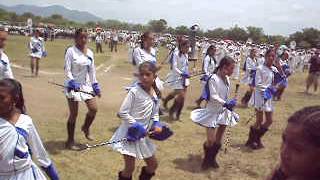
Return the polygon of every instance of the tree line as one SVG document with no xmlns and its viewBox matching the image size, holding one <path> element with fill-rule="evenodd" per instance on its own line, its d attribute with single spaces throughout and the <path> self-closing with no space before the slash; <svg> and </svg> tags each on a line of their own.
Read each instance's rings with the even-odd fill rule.
<svg viewBox="0 0 320 180">
<path fill-rule="evenodd" d="M 28 18 L 32 18 L 34 24 L 42 23 L 47 24 L 53 24 L 57 26 L 64 27 L 85 27 L 92 28 L 99 24 L 102 28 L 109 29 L 117 29 L 133 31 L 141 31 L 141 32 L 149 30 L 158 33 L 169 33 L 175 35 L 188 35 L 190 31 L 189 27 L 183 25 L 175 27 L 170 27 L 165 19 L 154 20 L 150 20 L 147 24 L 138 24 L 124 22 L 117 20 L 106 20 L 98 22 L 90 21 L 86 23 L 80 23 L 73 21 L 69 20 L 58 14 L 54 14 L 48 17 L 36 16 L 29 12 L 19 15 L 13 12 L 8 12 L 0 8 L 0 21 L 7 21 L 11 23 L 26 22 Z M 320 31 L 315 28 L 306 28 L 296 32 L 292 34 L 287 37 L 282 35 L 269 35 L 264 32 L 263 28 L 251 26 L 244 28 L 237 25 L 230 28 L 219 28 L 206 30 L 206 31 L 200 29 L 197 33 L 198 36 L 216 39 L 229 39 L 244 42 L 251 38 L 254 43 L 268 43 L 273 44 L 278 43 L 282 44 L 286 43 L 287 44 L 291 41 L 296 41 L 298 47 L 307 48 L 320 47 Z"/>
</svg>

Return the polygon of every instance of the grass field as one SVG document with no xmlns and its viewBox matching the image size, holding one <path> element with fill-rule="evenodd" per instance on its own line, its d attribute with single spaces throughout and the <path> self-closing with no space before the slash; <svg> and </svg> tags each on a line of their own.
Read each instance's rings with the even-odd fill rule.
<svg viewBox="0 0 320 180">
<path fill-rule="evenodd" d="M 243 146 L 247 138 L 249 126 L 245 124 L 253 113 L 253 109 L 236 109 L 241 118 L 240 123 L 232 129 L 232 144 L 227 154 L 220 152 L 218 159 L 221 167 L 217 170 L 202 172 L 200 169 L 202 153 L 202 144 L 205 139 L 205 129 L 198 126 L 191 122 L 189 115 L 196 99 L 200 93 L 200 83 L 198 79 L 192 80 L 185 108 L 183 112 L 182 121 L 176 122 L 169 122 L 175 134 L 170 140 L 161 143 L 155 142 L 158 146 L 157 156 L 159 160 L 159 168 L 155 180 L 206 180 L 210 179 L 225 180 L 245 180 L 264 179 L 278 162 L 278 157 L 282 131 L 286 125 L 287 118 L 295 111 L 305 106 L 319 104 L 320 94 L 308 95 L 303 94 L 306 74 L 298 73 L 291 77 L 288 88 L 281 102 L 276 102 L 274 117 L 274 124 L 264 138 L 266 148 L 258 151 L 251 151 Z M 47 80 L 53 80 L 63 84 L 63 68 L 65 48 L 73 42 L 70 40 L 59 40 L 52 42 L 47 42 L 48 57 L 42 60 L 40 69 L 48 73 L 41 73 L 39 78 L 31 78 L 29 70 L 18 68 L 13 69 L 16 78 L 23 83 L 28 112 L 35 122 L 46 148 L 57 167 L 62 180 L 112 180 L 117 179 L 117 173 L 123 166 L 122 157 L 117 152 L 113 152 L 109 147 L 105 147 L 88 151 L 78 152 L 69 151 L 64 149 L 64 142 L 66 138 L 66 123 L 68 114 L 66 100 L 60 88 L 49 85 Z M 103 96 L 98 102 L 99 110 L 91 131 L 96 138 L 95 143 L 109 139 L 120 123 L 116 115 L 122 101 L 126 94 L 123 87 L 131 82 L 133 68 L 127 61 L 127 46 L 121 45 L 118 53 L 112 53 L 104 46 L 104 53 L 95 56 L 98 75 L 98 79 L 101 84 Z M 13 63 L 29 69 L 29 58 L 27 54 L 27 48 L 28 37 L 10 36 L 6 49 L 6 52 Z M 82 103 L 77 122 L 76 139 L 83 144 L 88 143 L 80 131 L 86 111 L 84 104 Z M 144 163 L 137 160 L 134 177 L 137 178 Z M 163 60 L 167 52 L 161 48 L 159 60 Z M 164 79 L 168 68 L 164 67 L 160 75 Z M 245 91 L 246 87 L 241 87 L 241 92 Z"/>
</svg>

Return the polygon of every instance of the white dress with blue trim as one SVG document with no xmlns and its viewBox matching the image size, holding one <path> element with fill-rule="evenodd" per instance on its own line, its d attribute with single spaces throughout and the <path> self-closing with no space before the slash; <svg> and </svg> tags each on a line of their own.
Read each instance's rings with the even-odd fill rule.
<svg viewBox="0 0 320 180">
<path fill-rule="evenodd" d="M 244 77 L 241 81 L 241 83 L 247 85 L 251 85 L 254 79 L 254 76 L 252 75 L 252 71 L 256 71 L 258 65 L 257 61 L 253 59 L 250 57 L 248 57 L 245 62 L 245 73 Z"/>
<path fill-rule="evenodd" d="M 256 80 L 256 87 L 253 93 L 249 102 L 249 105 L 253 106 L 256 109 L 260 111 L 268 112 L 272 112 L 274 110 L 272 102 L 272 98 L 268 100 L 265 100 L 264 97 L 264 92 L 267 88 L 272 86 L 274 79 L 274 71 L 276 71 L 278 70 L 274 67 L 270 68 L 264 65 L 263 66 L 259 66 L 257 69 L 256 76 L 255 82 Z"/>
<path fill-rule="evenodd" d="M 131 88 L 125 99 L 122 104 L 118 115 L 122 120 L 121 124 L 112 137 L 110 141 L 116 141 L 125 138 L 127 135 L 128 128 L 134 123 L 137 122 L 142 123 L 145 129 L 149 131 L 154 121 L 159 121 L 159 106 L 160 101 L 155 93 L 152 97 L 147 93 L 138 85 L 132 88 Z M 155 154 L 156 148 L 152 141 L 147 136 L 135 142 L 126 142 L 118 143 L 110 145 L 114 150 L 119 152 L 122 154 L 130 156 L 141 159 L 149 158 Z"/>
<path fill-rule="evenodd" d="M 180 54 L 180 52 L 179 51 L 175 51 L 172 57 L 171 62 L 171 71 L 167 76 L 167 78 L 165 82 L 165 85 L 170 88 L 177 90 L 181 90 L 186 88 L 186 87 L 190 85 L 190 82 L 188 78 L 184 78 L 183 79 L 182 74 L 187 73 L 189 73 L 188 56 L 187 54 Z"/>
<path fill-rule="evenodd" d="M 4 119 L 0 118 L 0 180 L 44 180 L 47 178 L 45 176 L 35 163 L 33 161 L 34 159 L 37 164 L 43 168 L 49 169 L 53 166 L 52 162 L 49 158 L 31 118 L 27 115 L 21 114 L 18 120 L 15 125 L 10 123 Z"/>
<path fill-rule="evenodd" d="M 151 48 L 150 53 L 140 47 L 137 47 L 133 49 L 132 57 L 132 61 L 134 62 L 136 70 L 135 72 L 136 74 L 138 73 L 138 69 L 141 64 L 145 62 L 150 62 L 156 65 L 157 63 L 157 52 L 155 48 Z M 163 90 L 163 80 L 162 82 L 158 76 L 155 80 L 156 85 L 159 90 Z M 137 77 L 134 77 L 134 81 L 127 87 L 126 86 L 126 90 L 130 90 L 130 88 L 135 87 L 139 81 Z"/>
<path fill-rule="evenodd" d="M 0 49 L 0 79 L 9 78 L 13 79 L 14 78 L 11 68 L 9 59 L 7 55 Z"/>
<path fill-rule="evenodd" d="M 45 52 L 44 39 L 40 37 L 36 38 L 37 37 L 31 37 L 30 41 L 29 46 L 31 53 L 30 51 L 30 56 L 33 57 L 41 59 L 42 58 L 44 54 L 43 53 Z"/>
<path fill-rule="evenodd" d="M 211 77 L 208 83 L 208 90 L 209 100 L 206 108 L 201 109 L 197 109 L 191 112 L 191 117 L 192 121 L 202 126 L 212 128 L 216 128 L 221 125 L 232 126 L 236 125 L 239 120 L 239 116 L 235 113 L 222 106 L 227 102 L 230 91 L 230 81 L 228 76 L 226 82 L 217 75 L 215 74 L 211 76 Z"/>
<path fill-rule="evenodd" d="M 98 82 L 96 77 L 96 73 L 94 61 L 94 56 L 93 52 L 89 49 L 87 49 L 86 55 L 75 46 L 71 46 L 73 47 L 69 47 L 66 51 L 65 58 L 65 64 L 64 68 L 65 72 L 65 86 L 67 87 L 70 80 L 74 80 L 75 82 L 80 84 L 80 90 L 87 92 L 93 93 L 92 83 L 93 84 Z M 74 101 L 85 101 L 93 98 L 93 96 L 85 93 L 72 91 L 68 92 L 68 91 L 69 90 L 65 89 L 65 95 L 70 99 L 74 99 Z"/>
</svg>

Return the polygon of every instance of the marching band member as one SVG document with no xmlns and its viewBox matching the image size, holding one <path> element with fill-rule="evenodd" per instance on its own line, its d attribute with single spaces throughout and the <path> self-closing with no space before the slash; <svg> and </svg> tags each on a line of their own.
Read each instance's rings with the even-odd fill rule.
<svg viewBox="0 0 320 180">
<path fill-rule="evenodd" d="M 180 118 L 181 112 L 183 108 L 186 95 L 187 89 L 190 83 L 189 78 L 190 78 L 188 62 L 188 53 L 190 45 L 189 41 L 185 39 L 181 39 L 180 41 L 179 48 L 178 46 L 179 51 L 174 52 L 174 53 L 171 59 L 171 71 L 168 75 L 168 77 L 166 83 L 169 87 L 173 89 L 174 91 L 167 96 L 167 97 L 163 99 L 163 104 L 165 109 L 168 109 L 167 105 L 169 101 L 175 98 L 174 103 L 170 109 L 169 110 L 169 115 L 171 120 L 179 120 Z M 175 113 L 175 118 L 174 116 Z"/>
<path fill-rule="evenodd" d="M 319 128 L 314 128 L 320 126 L 320 106 L 313 106 L 311 107 L 307 107 L 294 113 L 288 120 L 288 123 L 282 135 L 282 143 L 280 153 L 280 165 L 275 169 L 267 180 L 316 180 L 320 179 L 320 155 L 319 157 L 320 149 L 320 133 Z"/>
<path fill-rule="evenodd" d="M 46 180 L 45 176 L 35 163 L 36 162 L 47 175 L 52 180 L 60 180 L 56 169 L 49 157 L 44 147 L 37 131 L 30 116 L 26 115 L 21 84 L 15 80 L 11 79 L 2 79 L 0 82 L 0 136 L 0 179 L 7 180 Z"/>
<path fill-rule="evenodd" d="M 204 74 L 201 78 L 202 83 L 205 84 L 206 84 L 207 80 L 213 75 L 217 65 L 216 59 L 215 58 L 216 48 L 214 45 L 210 45 L 207 50 L 205 57 L 203 61 L 202 70 Z M 201 103 L 204 99 L 202 95 L 201 95 L 199 99 L 196 101 L 197 107 L 198 108 L 202 107 L 201 106 Z M 202 93 L 204 91 L 204 87 L 203 86 L 203 90 Z"/>
<path fill-rule="evenodd" d="M 46 51 L 45 50 L 44 41 L 42 37 L 40 37 L 40 32 L 38 29 L 34 32 L 34 36 L 30 38 L 29 48 L 31 51 L 30 53 L 31 61 L 30 65 L 31 69 L 31 74 L 35 76 L 38 76 L 39 68 L 39 62 L 42 57 L 46 57 L 47 55 Z"/>
<path fill-rule="evenodd" d="M 275 93 L 274 80 L 274 71 L 277 71 L 273 65 L 275 58 L 275 54 L 273 50 L 269 48 L 265 55 L 265 64 L 257 68 L 255 83 L 256 83 L 256 87 L 250 101 L 250 104 L 253 105 L 256 111 L 256 121 L 254 125 L 250 127 L 249 137 L 246 143 L 246 146 L 252 149 L 259 149 L 264 148 L 263 143 L 262 145 L 261 139 L 265 134 L 268 130 L 272 123 L 273 119 L 272 117 L 274 109 L 272 102 L 272 97 Z M 263 116 L 265 112 L 265 122 Z"/>
<path fill-rule="evenodd" d="M 241 81 L 241 83 L 242 83 L 249 86 L 249 88 L 242 99 L 241 102 L 244 106 L 247 106 L 251 96 L 254 89 L 255 83 L 255 77 L 257 65 L 256 54 L 256 48 L 255 50 L 254 48 L 250 50 L 250 54 L 248 58 L 246 60 L 244 64 L 245 76 Z"/>
<path fill-rule="evenodd" d="M 159 103 L 160 103 L 158 95 L 159 91 L 154 82 L 156 77 L 157 67 L 152 62 L 145 62 L 139 65 L 139 82 L 137 86 L 131 88 L 120 109 L 118 116 L 122 119 L 122 123 L 112 137 L 111 141 L 122 139 L 129 135 L 129 142 L 123 143 L 119 143 L 111 145 L 113 149 L 117 151 L 123 155 L 125 164 L 125 168 L 119 173 L 119 180 L 131 180 L 133 172 L 135 168 L 135 158 L 142 159 L 146 162 L 147 166 L 143 167 L 139 179 L 142 180 L 149 180 L 153 177 L 158 166 L 157 160 L 155 156 L 156 147 L 146 135 L 149 132 L 155 132 L 155 128 L 159 122 Z M 136 128 L 138 130 L 131 134 L 131 130 Z"/>
<path fill-rule="evenodd" d="M 235 69 L 232 75 L 232 78 L 236 80 L 239 80 L 240 76 L 241 62 L 241 55 L 240 51 L 236 51 L 234 54 L 235 65 Z"/>
<path fill-rule="evenodd" d="M 77 117 L 78 111 L 79 102 L 83 101 L 86 103 L 88 110 L 85 120 L 84 124 L 81 129 L 84 133 L 86 138 L 89 140 L 94 140 L 90 135 L 90 127 L 94 120 L 97 112 L 97 105 L 95 97 L 92 95 L 79 92 L 79 90 L 85 91 L 101 97 L 101 91 L 100 87 L 96 78 L 96 74 L 94 62 L 93 52 L 88 48 L 87 49 L 88 36 L 86 31 L 80 28 L 76 31 L 75 36 L 75 45 L 71 46 L 66 50 L 65 59 L 65 78 L 66 76 L 65 84 L 66 88 L 65 92 L 67 99 L 70 112 L 67 125 L 68 135 L 68 139 L 66 143 L 66 148 L 73 150 L 77 150 L 78 148 L 75 143 L 74 138 L 75 125 Z"/>
<path fill-rule="evenodd" d="M 14 77 L 11 69 L 10 62 L 8 57 L 4 52 L 3 48 L 5 47 L 8 34 L 8 33 L 2 30 L 0 30 L 0 79 L 9 78 L 13 79 Z"/>
<path fill-rule="evenodd" d="M 221 147 L 226 126 L 233 126 L 237 124 L 239 117 L 236 113 L 232 112 L 234 107 L 236 106 L 236 99 L 229 99 L 231 85 L 230 83 L 229 76 L 231 76 L 235 67 L 235 63 L 233 59 L 227 56 L 221 60 L 221 61 L 214 74 L 208 79 L 206 88 L 208 99 L 208 104 L 205 109 L 198 109 L 191 112 L 191 117 L 192 121 L 206 128 L 207 132 L 207 139 L 203 146 L 204 150 L 204 158 L 202 164 L 202 168 L 205 170 L 211 167 L 214 168 L 220 168 L 216 160 L 216 157 Z"/>
<path fill-rule="evenodd" d="M 145 32 L 141 37 L 141 43 L 140 47 L 135 47 L 137 48 L 133 49 L 132 61 L 134 66 L 138 69 L 138 68 L 142 63 L 146 62 L 150 62 L 156 65 L 157 63 L 157 55 L 156 51 L 154 47 L 154 34 L 151 32 Z M 163 90 L 163 82 L 157 76 L 156 80 L 156 84 L 159 90 Z M 126 88 L 127 90 L 136 85 L 137 83 L 137 79 L 135 79 L 131 86 L 130 86 Z"/>
</svg>

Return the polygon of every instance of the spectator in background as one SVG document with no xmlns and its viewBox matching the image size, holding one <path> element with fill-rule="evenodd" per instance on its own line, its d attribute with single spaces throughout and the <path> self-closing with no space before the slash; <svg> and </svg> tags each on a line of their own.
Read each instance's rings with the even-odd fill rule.
<svg viewBox="0 0 320 180">
<path fill-rule="evenodd" d="M 309 73 L 306 84 L 306 93 L 309 93 L 309 89 L 312 84 L 314 87 L 314 92 L 316 92 L 318 87 L 318 83 L 320 74 L 320 49 L 318 49 L 317 51 L 316 49 L 315 55 L 311 58 L 309 62 L 310 64 Z"/>
<path fill-rule="evenodd" d="M 96 45 L 96 53 L 100 53 L 98 52 L 103 53 L 102 49 L 103 37 L 102 39 L 101 33 L 98 33 L 95 39 Z"/>
<path fill-rule="evenodd" d="M 114 49 L 115 51 L 116 52 L 117 52 L 117 48 L 118 40 L 119 40 L 118 35 L 116 30 L 113 30 L 112 34 L 111 35 L 111 51 L 112 53 Z"/>
</svg>

